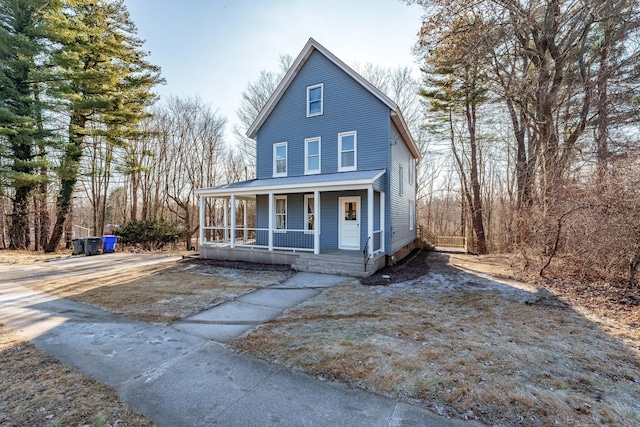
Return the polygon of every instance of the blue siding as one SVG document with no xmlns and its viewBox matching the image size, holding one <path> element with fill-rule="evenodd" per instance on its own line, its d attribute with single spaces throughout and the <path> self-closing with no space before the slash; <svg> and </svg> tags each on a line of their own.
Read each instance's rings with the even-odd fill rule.
<svg viewBox="0 0 640 427">
<path fill-rule="evenodd" d="M 288 142 L 288 176 L 304 175 L 304 138 L 321 137 L 321 173 L 333 173 L 338 171 L 338 133 L 357 130 L 357 170 L 383 169 L 387 168 L 389 151 L 389 108 L 319 52 L 314 51 L 257 133 L 257 178 L 270 178 L 273 173 L 273 143 Z M 306 118 L 306 87 L 319 83 L 324 83 L 323 101 L 324 105 L 324 115 Z"/>
<path fill-rule="evenodd" d="M 391 227 L 390 231 L 391 241 L 391 247 L 387 253 L 391 254 L 408 244 L 416 238 L 416 234 L 415 225 L 413 230 L 409 230 L 409 201 L 416 199 L 415 185 L 410 185 L 408 180 L 409 172 L 409 159 L 413 158 L 394 124 L 391 124 L 391 164 L 388 172 L 390 185 L 389 212 L 391 221 L 388 223 Z M 403 165 L 403 196 L 399 195 L 400 182 L 399 181 L 399 166 Z"/>
<path fill-rule="evenodd" d="M 368 222 L 368 213 L 367 190 L 357 191 L 329 192 L 321 193 L 320 248 L 338 248 L 339 206 L 338 202 L 340 197 L 360 196 L 361 200 L 360 215 L 360 249 L 364 248 L 367 240 Z M 287 195 L 287 228 L 299 230 L 304 228 L 304 193 L 296 193 Z M 269 207 L 268 195 L 258 195 L 256 200 L 257 210 L 257 228 L 268 228 Z M 379 217 L 379 193 L 374 193 L 374 231 L 380 227 Z M 277 234 L 274 234 L 274 243 L 277 247 Z M 261 241 L 257 244 L 267 245 L 269 241 Z"/>
</svg>

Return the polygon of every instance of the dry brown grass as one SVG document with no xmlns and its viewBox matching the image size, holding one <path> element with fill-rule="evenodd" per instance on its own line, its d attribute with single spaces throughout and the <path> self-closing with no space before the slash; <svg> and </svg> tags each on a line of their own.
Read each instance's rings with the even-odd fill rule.
<svg viewBox="0 0 640 427">
<path fill-rule="evenodd" d="M 20 251 L 0 250 L 0 264 L 18 265 L 31 264 L 56 259 L 63 258 L 71 255 L 71 250 L 46 254 L 42 252 L 26 251 Z"/>
<path fill-rule="evenodd" d="M 33 289 L 54 294 L 61 297 L 93 305 L 116 314 L 139 320 L 153 322 L 170 322 L 190 316 L 226 301 L 263 287 L 276 283 L 289 277 L 290 273 L 278 271 L 249 271 L 195 264 L 187 260 L 169 265 L 164 264 L 123 269 L 111 274 L 100 273 L 55 280 L 29 285 Z"/>
<path fill-rule="evenodd" d="M 120 401 L 113 390 L 59 362 L 22 339 L 7 327 L 0 325 L 0 426 L 72 426 L 93 425 L 144 426 L 153 426 L 153 423 L 134 411 L 126 404 Z"/>
<path fill-rule="evenodd" d="M 554 294 L 523 283 L 502 284 L 465 273 L 449 266 L 436 254 L 429 259 L 429 273 L 417 280 L 385 286 L 340 285 L 288 312 L 287 316 L 270 323 L 232 344 L 237 349 L 325 379 L 337 379 L 353 386 L 424 405 L 440 413 L 501 425 L 563 426 L 640 425 L 640 332 L 609 317 L 596 324 L 597 311 L 585 316 L 587 309 L 558 299 Z M 496 264 L 494 274 L 510 275 Z"/>
</svg>

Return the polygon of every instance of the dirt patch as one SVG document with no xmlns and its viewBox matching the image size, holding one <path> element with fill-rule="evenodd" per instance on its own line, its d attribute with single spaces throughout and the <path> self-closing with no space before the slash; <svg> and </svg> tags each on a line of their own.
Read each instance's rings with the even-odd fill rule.
<svg viewBox="0 0 640 427">
<path fill-rule="evenodd" d="M 16 335 L 12 330 L 0 324 L 0 426 L 81 426 L 85 425 L 112 426 L 153 426 L 153 423 L 134 411 L 126 404 L 120 401 L 113 390 L 82 374 L 46 354 Z"/>
<path fill-rule="evenodd" d="M 394 265 L 387 266 L 382 269 L 377 271 L 376 273 L 361 280 L 362 284 L 370 286 L 385 285 L 402 282 L 415 279 L 429 272 L 429 266 L 426 260 L 429 252 L 421 249 L 415 249 L 406 257 Z"/>
<path fill-rule="evenodd" d="M 197 259 L 185 259 L 176 263 L 146 266 L 119 270 L 111 274 L 99 273 L 49 281 L 28 286 L 34 289 L 54 294 L 61 297 L 89 304 L 113 313 L 144 321 L 167 323 L 188 317 L 219 304 L 266 286 L 284 281 L 295 273 L 290 268 L 280 266 L 259 269 L 250 264 L 244 265 L 242 269 L 226 264 Z"/>
<path fill-rule="evenodd" d="M 586 316 L 582 307 L 547 288 L 520 280 L 497 281 L 478 276 L 448 265 L 449 257 L 441 254 L 430 254 L 412 261 L 418 264 L 426 262 L 421 276 L 403 281 L 365 286 L 351 283 L 339 285 L 287 312 L 286 316 L 269 323 L 230 345 L 238 351 L 251 354 L 292 369 L 304 371 L 320 379 L 341 381 L 355 387 L 422 405 L 444 415 L 477 420 L 491 424 L 545 426 L 640 425 L 640 333 L 613 319 L 606 319 L 606 326 L 593 320 L 597 313 Z M 482 258 L 455 258 L 468 269 L 482 269 Z M 493 274 L 509 278 L 515 275 L 495 261 Z"/>
</svg>

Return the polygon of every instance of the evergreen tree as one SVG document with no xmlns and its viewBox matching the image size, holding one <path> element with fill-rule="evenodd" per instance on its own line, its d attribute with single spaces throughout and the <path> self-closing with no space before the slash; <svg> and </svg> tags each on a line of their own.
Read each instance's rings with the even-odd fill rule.
<svg viewBox="0 0 640 427">
<path fill-rule="evenodd" d="M 44 136 L 41 109 L 38 93 L 38 61 L 42 61 L 47 43 L 42 33 L 46 25 L 43 18 L 45 9 L 55 11 L 55 4 L 45 0 L 0 0 L 0 156 L 6 160 L 0 165 L 2 185 L 13 189 L 12 200 L 13 207 L 11 217 L 9 233 L 11 249 L 26 249 L 30 243 L 28 218 L 30 197 L 34 190 L 46 177 L 35 173 L 39 165 L 36 147 L 41 147 Z"/>
<path fill-rule="evenodd" d="M 92 0 L 68 1 L 60 21 L 56 23 L 58 40 L 61 47 L 52 58 L 59 74 L 54 93 L 64 101 L 69 115 L 68 133 L 58 171 L 60 182 L 60 191 L 57 197 L 56 221 L 50 239 L 45 248 L 46 253 L 57 250 L 72 202 L 72 196 L 78 179 L 80 162 L 86 140 L 94 136 L 105 137 L 111 144 L 122 145 L 136 133 L 136 124 L 146 116 L 145 108 L 153 103 L 157 97 L 150 90 L 156 84 L 160 83 L 159 68 L 149 63 L 145 58 L 148 53 L 141 51 L 142 41 L 136 37 L 136 30 L 122 1 Z"/>
</svg>

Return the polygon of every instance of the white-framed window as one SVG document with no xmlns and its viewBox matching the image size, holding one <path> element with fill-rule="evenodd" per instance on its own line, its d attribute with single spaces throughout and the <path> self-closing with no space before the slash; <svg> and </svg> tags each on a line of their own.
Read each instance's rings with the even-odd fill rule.
<svg viewBox="0 0 640 427">
<path fill-rule="evenodd" d="M 323 83 L 307 87 L 307 117 L 311 117 L 323 114 Z"/>
<path fill-rule="evenodd" d="M 398 173 L 399 185 L 399 195 L 402 196 L 404 192 L 404 183 L 403 170 L 403 166 L 401 165 L 399 165 Z"/>
<path fill-rule="evenodd" d="M 276 230 L 287 230 L 287 198 L 286 194 L 281 196 L 274 196 L 274 205 L 275 213 L 274 217 Z"/>
<path fill-rule="evenodd" d="M 357 131 L 354 131 L 339 133 L 338 136 L 338 171 L 352 171 L 357 170 Z"/>
<path fill-rule="evenodd" d="M 305 174 L 317 174 L 321 172 L 321 137 L 311 138 L 305 139 Z"/>
<path fill-rule="evenodd" d="M 314 204 L 315 200 L 313 194 L 309 194 L 304 196 L 305 221 L 304 228 L 305 232 L 309 233 L 314 231 L 315 217 L 315 211 L 314 213 L 315 206 Z"/>
<path fill-rule="evenodd" d="M 413 200 L 409 200 L 409 230 L 414 230 L 415 224 L 415 201 Z"/>
<path fill-rule="evenodd" d="M 283 142 L 274 144 L 273 149 L 273 177 L 278 177 L 287 176 L 287 142 Z"/>
<path fill-rule="evenodd" d="M 410 157 L 409 160 L 409 175 L 408 179 L 409 185 L 414 185 L 415 179 L 415 174 L 416 166 L 415 159 L 414 159 Z"/>
</svg>

